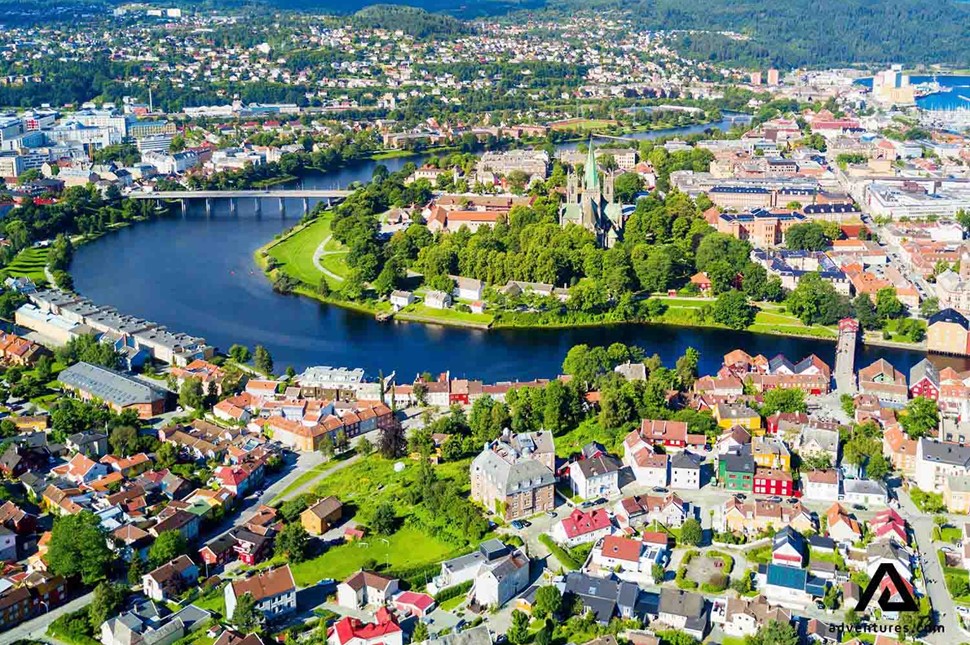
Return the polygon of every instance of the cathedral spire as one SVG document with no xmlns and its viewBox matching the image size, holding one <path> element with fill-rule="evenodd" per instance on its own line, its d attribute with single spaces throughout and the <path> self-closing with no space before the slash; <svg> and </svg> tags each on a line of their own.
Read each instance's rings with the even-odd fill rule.
<svg viewBox="0 0 970 645">
<path fill-rule="evenodd" d="M 584 170 L 584 191 L 592 191 L 599 190 L 600 185 L 592 135 L 591 134 L 589 141 L 588 155 Z"/>
</svg>

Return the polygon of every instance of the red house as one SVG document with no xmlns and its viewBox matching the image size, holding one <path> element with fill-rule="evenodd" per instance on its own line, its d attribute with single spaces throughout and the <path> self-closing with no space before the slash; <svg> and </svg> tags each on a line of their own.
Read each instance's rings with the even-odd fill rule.
<svg viewBox="0 0 970 645">
<path fill-rule="evenodd" d="M 911 397 L 921 396 L 935 401 L 938 400 L 940 393 L 940 377 L 939 372 L 933 364 L 926 358 L 912 367 L 910 371 L 910 393 Z"/>
<path fill-rule="evenodd" d="M 231 534 L 224 534 L 211 541 L 199 550 L 200 559 L 210 567 L 216 567 L 224 565 L 234 560 L 237 555 L 235 548 L 237 541 Z"/>
<path fill-rule="evenodd" d="M 260 535 L 244 529 L 237 529 L 230 534 L 235 540 L 234 550 L 239 560 L 246 564 L 251 566 L 259 563 L 268 555 L 272 553 L 272 538 L 267 535 Z"/>
<path fill-rule="evenodd" d="M 632 433 L 626 438 L 626 442 L 630 447 L 640 441 L 653 446 L 662 445 L 666 448 L 684 449 L 688 446 L 703 446 L 706 442 L 704 435 L 688 434 L 687 422 L 643 419 L 639 430 Z"/>
<path fill-rule="evenodd" d="M 781 470 L 764 468 L 757 468 L 754 477 L 754 483 L 753 492 L 756 494 L 788 497 L 793 495 L 794 491 L 794 482 L 791 474 Z"/>
</svg>

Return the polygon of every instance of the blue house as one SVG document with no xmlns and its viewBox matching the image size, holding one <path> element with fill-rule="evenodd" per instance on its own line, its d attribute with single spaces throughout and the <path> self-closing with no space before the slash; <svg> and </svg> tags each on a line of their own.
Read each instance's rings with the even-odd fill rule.
<svg viewBox="0 0 970 645">
<path fill-rule="evenodd" d="M 104 332 L 98 338 L 99 342 L 111 345 L 115 350 L 121 354 L 121 361 L 124 370 L 130 372 L 138 370 L 152 357 L 149 351 L 137 345 L 134 338 L 128 334 L 121 334 L 113 332 Z"/>
<path fill-rule="evenodd" d="M 763 568 L 763 575 L 759 570 L 759 576 L 764 575 L 763 582 L 764 595 L 770 604 L 778 605 L 795 610 L 802 610 L 811 605 L 814 598 L 820 598 L 824 596 L 827 585 L 826 581 L 811 575 L 806 569 L 776 564 L 770 564 Z"/>
</svg>

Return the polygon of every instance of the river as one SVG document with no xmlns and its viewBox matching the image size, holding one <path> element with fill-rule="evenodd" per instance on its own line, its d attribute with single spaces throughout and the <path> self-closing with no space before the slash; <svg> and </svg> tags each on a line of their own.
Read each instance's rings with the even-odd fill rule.
<svg viewBox="0 0 970 645">
<path fill-rule="evenodd" d="M 252 204 L 240 199 L 238 215 L 230 215 L 228 202 L 216 201 L 208 218 L 201 202 L 191 206 L 187 215 L 124 228 L 78 248 L 71 269 L 77 290 L 99 304 L 111 304 L 123 312 L 153 320 L 176 330 L 199 335 L 224 350 L 234 343 L 267 346 L 281 372 L 288 364 L 299 370 L 310 365 L 359 366 L 373 374 L 394 370 L 405 380 L 420 372 L 451 372 L 453 377 L 479 378 L 489 382 L 555 376 L 568 349 L 575 344 L 635 343 L 670 364 L 691 345 L 701 352 L 701 373 L 715 372 L 724 354 L 735 348 L 772 357 L 780 352 L 795 360 L 813 352 L 834 365 L 835 343 L 721 330 L 650 325 L 627 325 L 590 328 L 481 331 L 410 323 L 377 323 L 373 318 L 303 298 L 277 294 L 251 260 L 254 251 L 291 224 L 301 211 L 298 200 L 287 201 L 288 217 L 281 217 L 276 200 L 265 200 L 261 217 L 254 216 Z M 307 187 L 340 186 L 370 179 L 375 162 L 361 162 L 335 172 L 304 179 Z M 905 371 L 923 357 L 920 352 L 868 347 L 859 352 L 860 366 L 883 356 Z M 421 162 L 413 157 L 380 161 L 393 171 L 410 161 Z M 940 360 L 965 370 L 970 368 L 963 360 Z M 693 126 L 676 131 L 684 135 L 710 126 Z M 658 131 L 639 135 L 653 137 L 665 134 Z"/>
</svg>

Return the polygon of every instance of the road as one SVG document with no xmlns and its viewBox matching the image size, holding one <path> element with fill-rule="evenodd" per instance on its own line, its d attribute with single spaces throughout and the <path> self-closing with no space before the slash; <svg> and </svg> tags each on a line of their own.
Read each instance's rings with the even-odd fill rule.
<svg viewBox="0 0 970 645">
<path fill-rule="evenodd" d="M 961 627 L 954 603 L 946 587 L 943 573 L 937 554 L 939 547 L 933 540 L 933 516 L 918 511 L 906 493 L 899 489 L 900 513 L 912 528 L 917 545 L 920 552 L 927 594 L 936 613 L 934 624 L 942 625 L 946 631 L 927 635 L 923 640 L 934 645 L 941 645 L 945 643 L 964 642 L 970 637 Z"/>
</svg>

